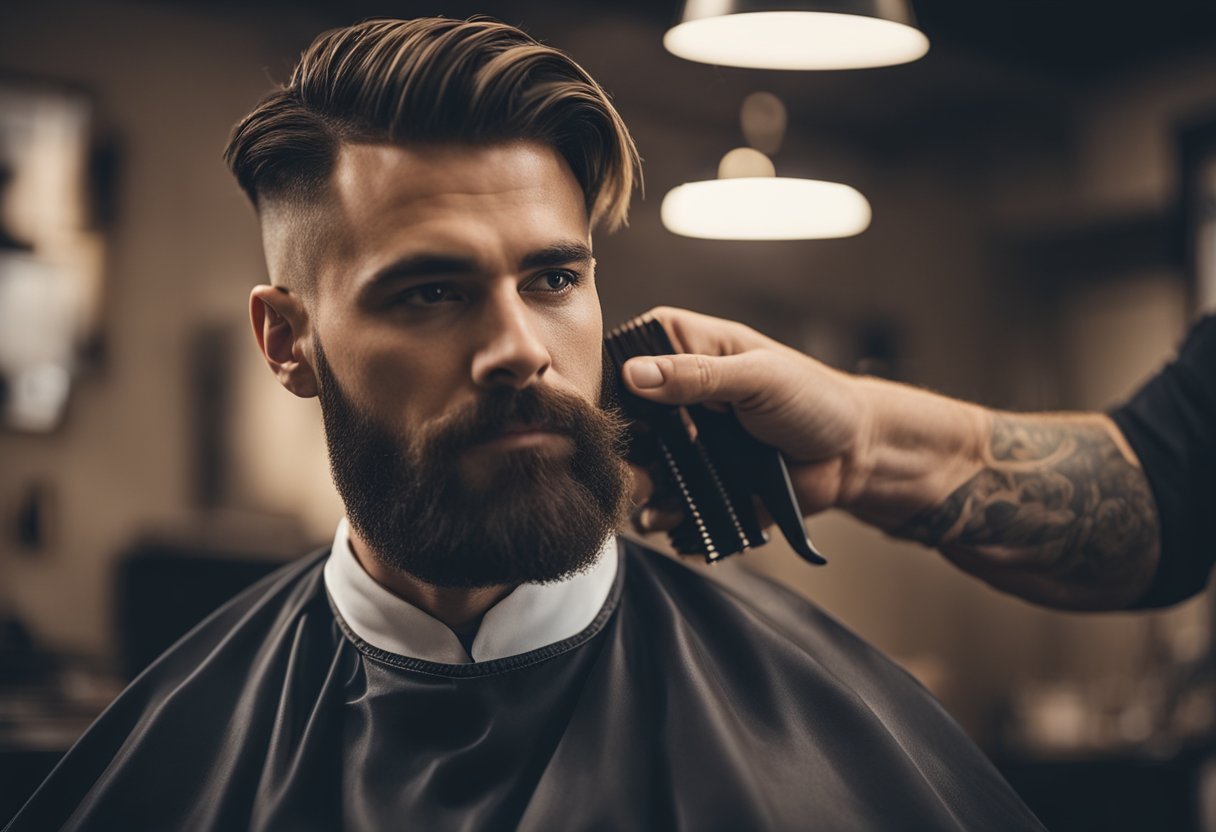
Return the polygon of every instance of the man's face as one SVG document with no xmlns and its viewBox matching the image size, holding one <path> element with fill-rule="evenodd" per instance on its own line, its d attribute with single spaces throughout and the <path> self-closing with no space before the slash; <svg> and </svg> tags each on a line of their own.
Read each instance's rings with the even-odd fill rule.
<svg viewBox="0 0 1216 832">
<path fill-rule="evenodd" d="M 344 146 L 334 168 L 331 201 L 321 215 L 327 241 L 316 265 L 316 291 L 310 308 L 314 358 L 335 479 L 356 530 L 382 560 L 437 585 L 483 585 L 559 578 L 589 564 L 620 512 L 625 474 L 615 452 L 620 427 L 597 407 L 601 391 L 602 327 L 583 193 L 561 156 L 542 144 L 514 143 L 481 147 Z"/>
<path fill-rule="evenodd" d="M 492 388 L 540 385 L 595 403 L 601 379 L 601 314 L 595 286 L 589 229 L 581 188 L 558 153 L 540 144 L 519 143 L 484 147 L 409 148 L 375 145 L 343 145 L 332 178 L 331 244 L 320 266 L 313 315 L 315 328 L 326 341 L 327 356 L 347 395 L 375 421 L 397 426 L 403 439 L 472 404 Z M 455 461 L 472 477 L 497 463 L 496 448 Z M 560 442 L 533 436 L 536 446 L 557 446 Z"/>
</svg>

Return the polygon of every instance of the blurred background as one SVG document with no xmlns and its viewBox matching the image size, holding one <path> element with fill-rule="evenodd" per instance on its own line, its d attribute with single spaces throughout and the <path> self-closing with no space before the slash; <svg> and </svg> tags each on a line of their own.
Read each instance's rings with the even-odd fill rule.
<svg viewBox="0 0 1216 832">
<path fill-rule="evenodd" d="M 209 610 L 262 573 L 329 540 L 342 510 L 329 481 L 317 407 L 288 395 L 266 371 L 247 329 L 247 291 L 266 278 L 255 217 L 220 159 L 228 133 L 321 30 L 372 16 L 491 14 L 569 52 L 611 92 L 645 158 L 645 195 L 635 199 L 629 228 L 595 240 L 605 321 L 609 326 L 659 303 L 739 319 L 838 367 L 883 375 L 1008 409 L 1109 408 L 1169 358 L 1189 322 L 1216 297 L 1216 4 L 1163 0 L 1154 3 L 912 0 L 932 49 L 920 62 L 890 68 L 812 73 L 729 69 L 682 61 L 660 44 L 680 5 L 666 0 L 447 3 L 46 0 L 0 5 L 0 631 L 0 821 L 4 820 L 125 681 Z M 949 567 L 936 554 L 827 513 L 809 524 L 831 565 L 812 569 L 778 543 L 721 567 L 758 569 L 794 586 L 917 675 L 996 761 L 1052 829 L 1216 828 L 1204 789 L 1216 716 L 1211 605 L 1202 597 L 1167 613 L 1080 616 L 1051 612 L 1000 595 Z M 850 183 L 870 200 L 874 220 L 860 236 L 824 241 L 732 242 L 679 238 L 661 226 L 658 203 L 673 186 L 714 176 L 723 153 L 746 143 L 739 121 L 743 100 L 756 91 L 776 95 L 789 115 L 783 142 L 770 154 L 779 174 Z"/>
</svg>

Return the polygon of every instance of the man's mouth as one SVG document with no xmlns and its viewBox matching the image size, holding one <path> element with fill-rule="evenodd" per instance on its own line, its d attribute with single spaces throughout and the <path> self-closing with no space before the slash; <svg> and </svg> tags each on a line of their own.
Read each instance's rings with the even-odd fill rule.
<svg viewBox="0 0 1216 832">
<path fill-rule="evenodd" d="M 553 432 L 548 425 L 540 422 L 527 423 L 519 422 L 508 424 L 499 434 L 505 435 L 537 432 Z"/>
<path fill-rule="evenodd" d="M 473 446 L 472 450 L 503 451 L 535 447 L 558 446 L 567 446 L 570 441 L 568 434 L 541 423 L 524 424 L 516 423 L 507 426 L 500 431 L 487 437 Z"/>
</svg>

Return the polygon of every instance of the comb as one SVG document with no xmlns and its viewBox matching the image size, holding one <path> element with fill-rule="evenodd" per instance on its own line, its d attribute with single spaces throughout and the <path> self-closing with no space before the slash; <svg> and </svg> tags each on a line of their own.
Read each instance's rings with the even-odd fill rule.
<svg viewBox="0 0 1216 832">
<path fill-rule="evenodd" d="M 627 359 L 642 355 L 669 355 L 677 352 L 661 323 L 653 319 L 636 318 L 612 329 L 604 340 L 605 353 L 617 369 L 617 393 L 623 411 L 634 423 L 632 456 L 646 462 L 657 461 L 667 477 L 666 488 L 679 495 L 685 510 L 684 520 L 668 533 L 673 546 L 679 554 L 703 554 L 709 564 L 769 541 L 760 524 L 754 501 L 760 500 L 795 552 L 810 563 L 826 564 L 808 536 L 785 462 L 778 451 L 750 436 L 731 413 L 719 413 L 699 405 L 682 407 L 652 402 L 629 393 L 619 382 L 621 370 Z"/>
</svg>

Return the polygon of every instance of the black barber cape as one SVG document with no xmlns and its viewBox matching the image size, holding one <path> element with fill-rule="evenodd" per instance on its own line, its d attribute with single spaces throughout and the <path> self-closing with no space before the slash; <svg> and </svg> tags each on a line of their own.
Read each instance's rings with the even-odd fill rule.
<svg viewBox="0 0 1216 832">
<path fill-rule="evenodd" d="M 358 640 L 330 606 L 322 575 L 324 551 L 271 575 L 212 615 L 141 675 L 88 730 L 8 827 L 9 831 L 86 830 L 527 830 L 994 830 L 1043 828 L 1001 776 L 929 694 L 911 677 L 813 605 L 763 578 L 739 569 L 718 582 L 632 542 L 623 541 L 618 575 L 605 606 L 589 627 L 567 640 L 517 656 L 466 665 L 438 664 L 386 653 Z"/>
</svg>

